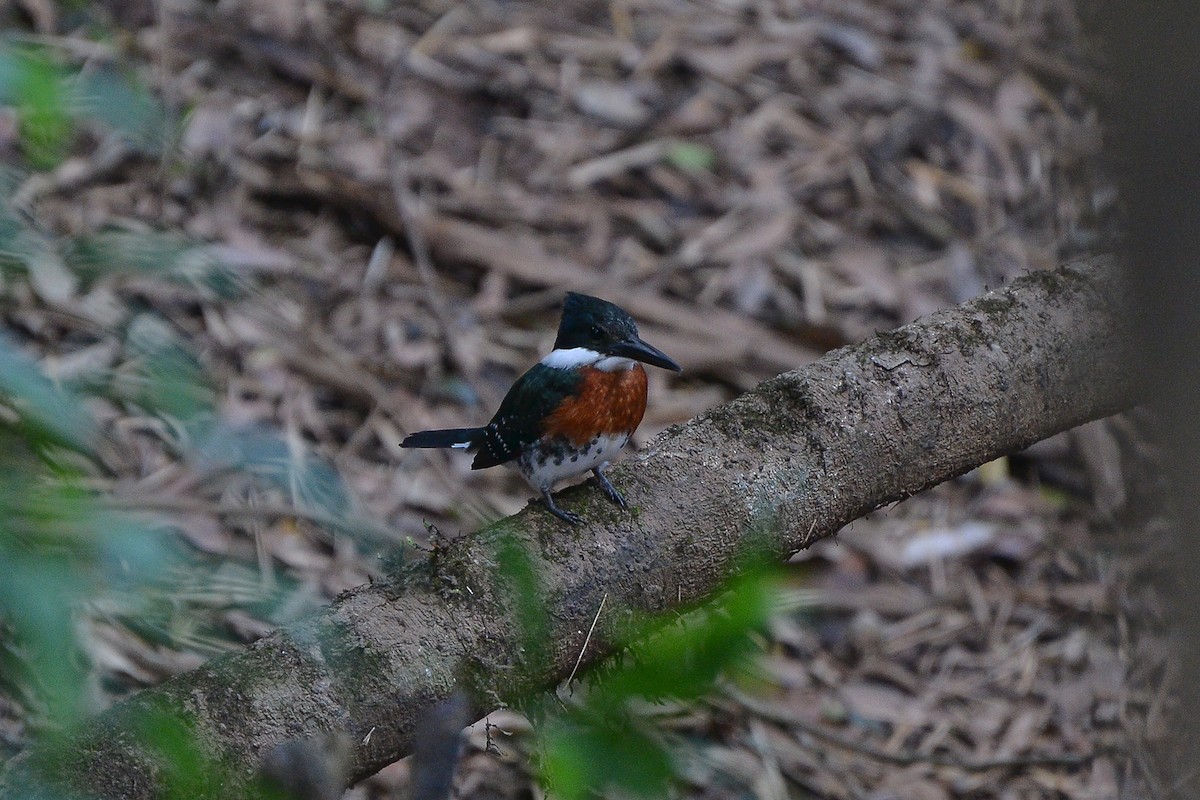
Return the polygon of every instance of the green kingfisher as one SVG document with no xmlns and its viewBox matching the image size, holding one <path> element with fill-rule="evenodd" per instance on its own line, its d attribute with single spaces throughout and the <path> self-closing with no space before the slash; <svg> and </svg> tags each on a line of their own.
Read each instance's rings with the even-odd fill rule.
<svg viewBox="0 0 1200 800">
<path fill-rule="evenodd" d="M 557 506 L 550 491 L 557 482 L 591 471 L 605 495 L 623 509 L 626 501 L 603 472 L 617 452 L 625 446 L 644 416 L 647 399 L 647 377 L 641 362 L 678 372 L 683 368 L 664 353 L 641 339 L 633 318 L 620 307 L 598 298 L 573 292 L 567 294 L 553 350 L 514 383 L 490 422 L 484 427 L 424 431 L 411 434 L 400 445 L 405 448 L 457 448 L 475 452 L 472 470 L 503 464 L 513 467 L 539 492 L 550 512 L 567 523 L 578 524 L 582 518 Z"/>
</svg>

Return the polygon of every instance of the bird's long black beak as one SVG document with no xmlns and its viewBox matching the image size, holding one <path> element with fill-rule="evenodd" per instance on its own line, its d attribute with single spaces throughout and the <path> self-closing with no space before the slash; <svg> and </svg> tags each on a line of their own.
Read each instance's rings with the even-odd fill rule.
<svg viewBox="0 0 1200 800">
<path fill-rule="evenodd" d="M 630 341 L 620 342 L 611 347 L 611 354 L 622 357 L 632 359 L 655 366 L 678 372 L 682 372 L 682 367 L 676 362 L 660 350 L 636 337 Z"/>
</svg>

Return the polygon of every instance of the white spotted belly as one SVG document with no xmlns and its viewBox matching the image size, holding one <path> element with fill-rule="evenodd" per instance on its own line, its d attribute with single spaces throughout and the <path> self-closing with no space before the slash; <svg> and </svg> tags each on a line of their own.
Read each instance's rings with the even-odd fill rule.
<svg viewBox="0 0 1200 800">
<path fill-rule="evenodd" d="M 631 434 L 601 435 L 577 449 L 565 439 L 554 439 L 529 448 L 511 463 L 530 484 L 540 491 L 552 488 L 556 483 L 585 473 L 597 467 L 601 467 L 613 460 L 622 447 L 628 443 Z"/>
</svg>

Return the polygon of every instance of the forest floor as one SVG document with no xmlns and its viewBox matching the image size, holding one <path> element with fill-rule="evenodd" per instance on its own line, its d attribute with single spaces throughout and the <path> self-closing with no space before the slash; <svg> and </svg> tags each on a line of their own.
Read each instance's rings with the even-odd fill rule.
<svg viewBox="0 0 1200 800">
<path fill-rule="evenodd" d="M 156 142 L 132 144 L 97 130 L 82 135 L 60 167 L 19 180 L 11 200 L 54 239 L 104 232 L 182 236 L 142 259 L 163 263 L 80 278 L 49 268 L 6 278 L 0 301 L 3 326 L 60 381 L 134 369 L 148 338 L 168 337 L 196 355 L 210 386 L 216 431 L 240 436 L 236 454 L 119 398 L 92 402 L 111 442 L 97 486 L 170 527 L 191 552 L 195 569 L 166 583 L 151 620 L 108 608 L 82 622 L 97 707 L 259 636 L 379 573 L 379 552 L 426 539 L 428 523 L 450 536 L 523 507 L 530 490 L 506 470 L 473 472 L 462 455 L 399 450 L 406 432 L 484 423 L 514 378 L 550 348 L 563 291 L 598 293 L 632 311 L 644 337 L 684 365 L 682 376 L 653 371 L 649 412 L 633 446 L 773 375 L 1014 278 L 1110 247 L 1116 195 L 1099 166 L 1102 137 L 1093 94 L 1103 88 L 1076 5 L 1066 0 L 969 0 L 493 2 L 248 0 L 59 4 L 22 0 L 6 26 L 90 69 L 129 69 L 163 101 L 169 126 Z M 1163 556 L 1159 513 L 1139 504 L 1158 488 L 1139 417 L 1123 416 L 1068 433 L 859 521 L 795 559 L 792 609 L 778 616 L 763 659 L 771 687 L 752 697 L 732 688 L 698 707 L 658 709 L 665 726 L 691 743 L 679 793 L 695 798 L 1162 798 L 1193 795 L 1195 777 L 1164 770 L 1172 673 L 1153 570 Z M 457 797 L 540 797 L 528 768 L 528 723 L 505 711 L 472 728 L 456 785 Z M 17 695 L 0 697 L 0 737 L 10 754 L 25 741 L 29 710 Z M 347 793 L 352 798 L 404 797 L 408 766 L 402 761 Z M 20 155 L 14 128 L 0 124 L 0 154 Z"/>
</svg>

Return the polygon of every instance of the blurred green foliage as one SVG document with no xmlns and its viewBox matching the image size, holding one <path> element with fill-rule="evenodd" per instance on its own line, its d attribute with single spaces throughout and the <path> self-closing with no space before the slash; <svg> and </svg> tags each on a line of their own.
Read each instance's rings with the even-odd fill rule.
<svg viewBox="0 0 1200 800">
<path fill-rule="evenodd" d="M 39 447 L 40 452 L 46 452 L 45 446 L 54 445 L 85 452 L 95 439 L 96 431 L 92 419 L 75 398 L 61 391 L 43 376 L 32 359 L 18 352 L 5 341 L 0 340 L 0 396 L 6 400 L 11 412 L 5 421 L 10 427 L 8 433 Z"/>
<path fill-rule="evenodd" d="M 0 87 L 6 74 L 10 76 L 13 98 L 16 102 L 21 136 L 26 156 L 35 168 L 49 168 L 61 161 L 67 151 L 72 125 L 67 109 L 66 83 L 60 70 L 47 59 L 33 51 L 16 51 L 0 62 Z"/>
<path fill-rule="evenodd" d="M 178 128 L 157 97 L 131 74 L 115 65 L 108 64 L 81 72 L 69 79 L 72 90 L 70 107 L 72 119 L 77 122 L 96 124 L 117 135 L 139 152 L 148 155 L 159 155 L 167 144 L 174 140 Z"/>
<path fill-rule="evenodd" d="M 166 560 L 165 541 L 129 517 L 104 509 L 82 485 L 87 473 L 77 455 L 87 455 L 96 437 L 95 427 L 80 398 L 51 384 L 39 371 L 34 361 L 0 338 L 0 615 L 8 629 L 3 677 L 31 706 L 34 720 L 55 728 L 73 722 L 87 707 L 83 696 L 86 665 L 81 653 L 63 653 L 76 647 L 75 617 L 84 602 L 108 587 L 136 576 L 152 577 Z"/>
<path fill-rule="evenodd" d="M 218 449 L 240 453 L 235 470 L 260 461 L 268 450 L 276 467 L 284 461 L 282 482 L 316 504 L 334 496 L 336 510 L 344 512 L 349 492 L 325 464 L 290 452 L 276 433 L 227 430 L 216 425 L 215 394 L 202 367 L 174 326 L 151 310 L 125 310 L 115 328 L 98 335 L 121 342 L 122 362 L 118 368 L 57 383 L 48 378 L 23 342 L 0 331 L 0 687 L 23 706 L 27 727 L 43 741 L 44 776 L 56 776 L 54 765 L 71 729 L 101 702 L 83 641 L 88 620 L 107 620 L 152 643 L 210 653 L 233 646 L 229 636 L 207 626 L 211 611 L 241 605 L 269 618 L 272 605 L 283 605 L 285 581 L 264 582 L 256 571 L 233 563 L 209 570 L 157 521 L 142 514 L 119 511 L 91 486 L 107 475 L 101 451 L 107 446 L 90 404 L 94 397 L 161 420 L 176 436 L 180 456 Z M 0 309 L 19 308 L 21 295 L 70 303 L 93 282 L 118 274 L 136 273 L 197 283 L 219 292 L 237 284 L 220 276 L 223 267 L 206 246 L 174 234 L 145 231 L 100 231 L 70 238 L 50 235 L 10 200 L 29 172 L 55 167 L 81 144 L 80 130 L 116 137 L 139 152 L 154 154 L 171 125 L 154 95 L 111 64 L 76 71 L 58 62 L 48 50 L 0 41 L 0 105 L 15 110 L 24 164 L 7 164 L 0 174 Z M 218 796 L 219 771 L 202 756 L 186 719 L 167 708 L 135 718 L 141 737 L 158 756 L 169 797 Z M 30 796 L 67 796 L 72 776 L 57 776 L 53 786 L 22 786 Z M 11 291 L 26 280 L 34 294 Z"/>
<path fill-rule="evenodd" d="M 690 744 L 670 738 L 647 711 L 654 704 L 695 702 L 713 691 L 720 680 L 753 675 L 753 665 L 772 613 L 780 606 L 782 582 L 779 573 L 764 566 L 747 566 L 715 600 L 682 617 L 645 619 L 628 624 L 619 635 L 623 650 L 587 680 L 581 700 L 537 709 L 530 715 L 535 721 L 542 780 L 551 796 L 565 800 L 580 800 L 603 796 L 666 797 Z"/>
<path fill-rule="evenodd" d="M 120 136 L 130 146 L 149 155 L 159 153 L 172 130 L 168 114 L 152 92 L 114 65 L 100 64 L 85 70 L 73 70 L 60 63 L 52 49 L 0 40 L 0 105 L 15 109 L 23 154 L 31 168 L 41 170 L 53 168 L 69 154 L 73 138 L 83 126 Z"/>
<path fill-rule="evenodd" d="M 6 201 L 14 192 L 19 172 L 0 172 L 0 272 L 29 275 L 41 294 L 61 295 L 88 288 L 97 280 L 115 273 L 140 275 L 194 286 L 218 297 L 232 297 L 247 289 L 246 283 L 204 244 L 176 234 L 154 231 L 103 230 L 74 236 L 56 237 L 44 232 L 35 221 Z"/>
</svg>

